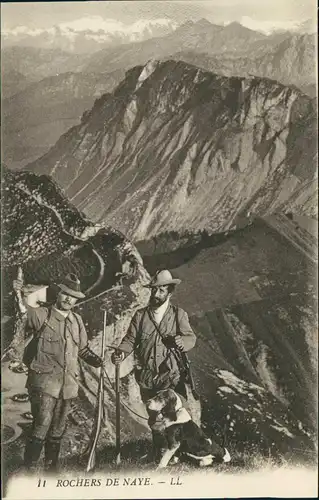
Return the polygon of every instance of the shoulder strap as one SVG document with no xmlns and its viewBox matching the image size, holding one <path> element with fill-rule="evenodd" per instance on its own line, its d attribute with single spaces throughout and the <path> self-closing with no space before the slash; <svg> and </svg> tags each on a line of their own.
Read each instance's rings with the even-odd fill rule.
<svg viewBox="0 0 319 500">
<path fill-rule="evenodd" d="M 76 320 L 79 330 L 80 332 L 80 326 L 79 315 L 76 313 L 72 311 L 72 313 Z"/>
<path fill-rule="evenodd" d="M 143 323 L 147 310 L 147 308 L 144 308 L 143 312 L 140 319 L 138 327 L 137 336 L 136 334 L 135 348 L 137 348 L 140 346 L 141 338 L 141 327 Z"/>
<path fill-rule="evenodd" d="M 173 307 L 175 314 L 176 328 L 176 332 L 177 334 L 180 333 L 179 317 L 178 314 L 179 310 L 178 306 L 173 305 Z"/>
</svg>

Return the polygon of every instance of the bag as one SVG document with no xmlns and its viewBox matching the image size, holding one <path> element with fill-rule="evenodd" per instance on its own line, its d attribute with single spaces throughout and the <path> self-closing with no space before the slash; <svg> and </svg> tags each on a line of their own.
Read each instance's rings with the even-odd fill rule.
<svg viewBox="0 0 319 500">
<path fill-rule="evenodd" d="M 23 358 L 23 362 L 29 369 L 31 364 L 37 353 L 38 346 L 38 342 L 41 334 L 43 332 L 49 321 L 51 316 L 51 310 L 49 307 L 48 311 L 48 315 L 46 319 L 38 331 L 36 331 L 31 340 L 25 348 Z"/>
</svg>

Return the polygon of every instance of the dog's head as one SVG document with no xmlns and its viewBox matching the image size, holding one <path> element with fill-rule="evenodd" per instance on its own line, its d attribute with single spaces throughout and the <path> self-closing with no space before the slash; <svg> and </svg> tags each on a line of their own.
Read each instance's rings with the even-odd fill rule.
<svg viewBox="0 0 319 500">
<path fill-rule="evenodd" d="M 177 421 L 177 414 L 178 398 L 174 390 L 170 389 L 166 389 L 161 391 L 154 397 L 148 400 L 146 404 L 148 410 L 157 414 L 161 413 L 163 417 L 167 418 L 171 421 Z"/>
</svg>

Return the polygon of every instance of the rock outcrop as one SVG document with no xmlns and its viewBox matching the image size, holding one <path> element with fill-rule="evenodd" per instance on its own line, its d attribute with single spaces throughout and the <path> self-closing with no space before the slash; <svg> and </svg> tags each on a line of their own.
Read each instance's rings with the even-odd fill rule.
<svg viewBox="0 0 319 500">
<path fill-rule="evenodd" d="M 133 68 L 113 93 L 101 97 L 91 110 L 84 114 L 80 125 L 68 131 L 46 155 L 27 167 L 31 171 L 50 174 L 63 188 L 74 204 L 94 221 L 109 223 L 135 239 L 152 236 L 163 230 L 207 229 L 212 232 L 224 231 L 246 223 L 252 216 L 268 214 L 278 210 L 310 215 L 316 215 L 316 111 L 312 101 L 296 89 L 283 86 L 270 80 L 257 78 L 228 78 L 204 71 L 180 61 L 151 62 L 145 66 Z"/>
</svg>

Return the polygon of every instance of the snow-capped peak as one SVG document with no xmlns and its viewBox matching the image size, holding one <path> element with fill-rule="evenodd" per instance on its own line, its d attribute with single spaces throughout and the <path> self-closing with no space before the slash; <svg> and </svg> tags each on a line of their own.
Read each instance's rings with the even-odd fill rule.
<svg viewBox="0 0 319 500">
<path fill-rule="evenodd" d="M 165 27 L 174 29 L 177 27 L 177 23 L 168 19 L 163 18 L 146 20 L 140 20 L 130 24 L 126 24 L 118 20 L 110 18 L 104 18 L 100 16 L 92 16 L 88 17 L 85 17 L 61 24 L 59 26 L 61 30 L 70 30 L 78 32 L 92 31 L 97 32 L 101 31 L 112 34 L 120 32 L 128 34 L 132 33 L 141 32 L 150 27 Z"/>
<path fill-rule="evenodd" d="M 57 47 L 69 50 L 98 50 L 102 45 L 126 43 L 139 41 L 158 36 L 163 36 L 173 31 L 178 27 L 178 23 L 168 18 L 144 19 L 128 24 L 116 19 L 106 18 L 99 16 L 89 16 L 62 23 L 48 28 L 40 28 L 35 29 L 24 26 L 17 26 L 11 30 L 2 30 L 2 36 L 7 45 L 30 45 L 48 48 Z"/>
<path fill-rule="evenodd" d="M 283 31 L 302 32 L 307 23 L 307 27 L 312 20 L 278 21 L 269 21 L 265 20 L 261 21 L 253 19 L 247 16 L 243 16 L 240 20 L 241 25 L 252 30 L 261 32 L 267 35 L 271 34 L 278 31 Z M 314 24 L 315 27 L 315 21 Z"/>
</svg>

